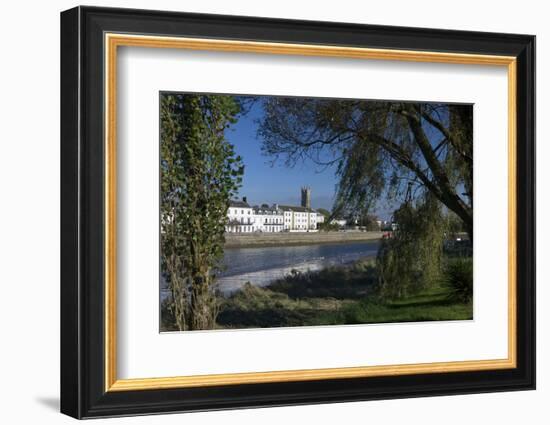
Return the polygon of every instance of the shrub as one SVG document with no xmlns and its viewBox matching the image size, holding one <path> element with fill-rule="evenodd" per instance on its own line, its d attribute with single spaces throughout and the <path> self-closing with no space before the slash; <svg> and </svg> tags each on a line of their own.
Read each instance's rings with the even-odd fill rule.
<svg viewBox="0 0 550 425">
<path fill-rule="evenodd" d="M 451 290 L 449 296 L 452 300 L 464 303 L 472 302 L 473 296 L 473 262 L 472 258 L 453 258 L 448 261 L 443 274 L 443 284 Z"/>
<path fill-rule="evenodd" d="M 356 297 L 358 294 L 362 296 L 371 291 L 378 278 L 377 272 L 374 264 L 374 260 L 360 260 L 351 265 L 342 265 L 330 266 L 318 271 L 313 271 L 295 272 L 270 284 L 266 289 L 287 295 L 292 299 L 317 298 L 327 298 L 344 299 Z"/>
</svg>

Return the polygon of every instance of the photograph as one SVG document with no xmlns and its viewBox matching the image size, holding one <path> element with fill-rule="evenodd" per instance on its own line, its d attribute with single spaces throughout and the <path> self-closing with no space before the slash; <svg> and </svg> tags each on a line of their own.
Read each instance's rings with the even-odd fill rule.
<svg viewBox="0 0 550 425">
<path fill-rule="evenodd" d="M 58 181 L 57 193 L 34 189 L 32 195 L 52 198 L 54 227 L 27 207 L 30 190 L 43 181 L 32 176 L 32 155 L 6 155 L 31 161 L 10 161 L 28 177 L 13 218 L 6 220 L 22 243 L 22 267 L 14 267 L 10 316 L 29 322 L 7 328 L 20 338 L 21 329 L 35 329 L 35 315 L 21 315 L 20 270 L 44 272 L 41 261 L 59 271 L 60 291 L 51 291 L 36 278 L 47 297 L 29 297 L 57 315 L 48 327 L 55 333 L 41 332 L 25 346 L 31 354 L 48 339 L 58 345 L 42 361 L 22 364 L 37 378 L 36 394 L 43 407 L 32 415 L 41 418 L 55 399 L 62 414 L 79 419 L 150 415 L 210 411 L 216 421 L 222 410 L 253 409 L 234 418 L 255 420 L 271 408 L 295 406 L 289 418 L 302 408 L 307 421 L 316 415 L 314 405 L 338 403 L 344 410 L 368 401 L 368 415 L 388 421 L 388 408 L 407 398 L 425 423 L 423 396 L 444 413 L 456 410 L 458 423 L 475 421 L 479 407 L 499 412 L 505 423 L 523 421 L 524 411 L 540 413 L 539 404 L 546 394 L 537 389 L 537 297 L 536 94 L 537 45 L 544 19 L 521 19 L 522 8 L 499 9 L 499 20 L 490 19 L 494 7 L 473 15 L 467 7 L 430 18 L 419 8 L 399 0 L 390 14 L 333 4 L 328 14 L 289 1 L 289 8 L 257 17 L 258 9 L 205 7 L 172 10 L 76 6 L 63 11 L 54 25 L 40 13 L 43 48 L 16 57 L 29 63 L 25 70 L 59 55 L 58 67 L 43 67 L 40 98 L 53 99 L 49 91 L 60 89 L 60 106 L 36 115 L 42 135 L 49 128 L 60 136 L 60 150 L 32 137 L 57 159 L 35 154 Z M 54 242 L 60 240 L 59 260 L 39 255 L 36 267 L 29 267 L 28 240 Z M 29 121 L 28 101 L 37 95 L 21 96 L 17 77 L 12 85 L 19 104 L 13 142 L 19 141 Z M 26 238 L 14 223 L 36 224 L 58 236 Z M 410 409 L 391 408 L 395 421 L 413 418 Z M 24 397 L 15 405 L 14 414 L 33 412 Z M 14 367 L 14 389 L 29 374 Z M 536 390 L 516 395 L 528 404 L 517 404 L 509 391 Z M 448 410 L 449 395 L 461 408 Z M 165 415 L 164 421 L 179 421 L 178 415 Z M 327 423 L 343 416 L 339 410 Z"/>
<path fill-rule="evenodd" d="M 467 104 L 377 100 L 168 92 L 160 92 L 160 280 L 160 332 L 464 320 L 473 320 L 473 105 Z"/>
</svg>

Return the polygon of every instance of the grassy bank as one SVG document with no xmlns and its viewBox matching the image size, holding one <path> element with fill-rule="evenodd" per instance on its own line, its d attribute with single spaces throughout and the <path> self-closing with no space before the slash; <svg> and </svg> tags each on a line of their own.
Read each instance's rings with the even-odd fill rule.
<svg viewBox="0 0 550 425">
<path fill-rule="evenodd" d="M 463 296 L 467 291 L 464 284 L 469 282 L 471 292 L 471 259 L 457 259 L 449 258 L 445 261 L 446 272 L 439 285 L 398 300 L 386 300 L 379 298 L 377 290 L 378 276 L 374 258 L 361 260 L 345 266 L 333 266 L 316 272 L 294 273 L 263 288 L 247 284 L 243 288 L 227 298 L 220 298 L 219 311 L 216 327 L 221 329 L 259 328 L 328 325 L 455 320 L 472 319 L 473 311 L 471 299 Z M 174 319 L 164 307 L 161 327 L 162 331 L 176 330 Z"/>
<path fill-rule="evenodd" d="M 275 282 L 266 288 L 260 288 L 248 284 L 241 290 L 222 302 L 217 321 L 220 328 L 249 328 L 376 323 L 472 319 L 472 304 L 455 301 L 450 297 L 451 291 L 446 287 L 436 287 L 396 301 L 380 301 L 375 293 L 375 287 L 378 279 L 373 260 L 362 260 L 348 266 L 331 267 L 318 272 L 295 274 Z"/>
</svg>

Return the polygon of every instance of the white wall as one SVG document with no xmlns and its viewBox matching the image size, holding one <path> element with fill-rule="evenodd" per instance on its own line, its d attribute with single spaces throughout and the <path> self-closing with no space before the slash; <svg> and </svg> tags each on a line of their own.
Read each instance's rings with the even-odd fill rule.
<svg viewBox="0 0 550 425">
<path fill-rule="evenodd" d="M 0 176 L 2 200 L 0 227 L 0 324 L 3 338 L 0 342 L 0 398 L 2 406 L 0 420 L 4 423 L 70 423 L 70 419 L 58 414 L 59 344 L 59 12 L 78 4 L 70 1 L 55 0 L 48 2 L 4 2 L 0 19 L 0 29 L 2 36 L 0 92 Z M 547 423 L 550 416 L 546 405 L 550 397 L 550 309 L 546 308 L 550 295 L 547 283 L 550 278 L 549 250 L 544 243 L 550 236 L 550 221 L 546 219 L 538 222 L 538 391 L 532 392 L 491 394 L 238 411 L 133 418 L 112 420 L 108 423 L 138 423 L 237 424 L 272 424 L 309 422 L 317 424 L 352 423 L 460 424 L 489 423 L 507 424 L 524 423 Z M 506 32 L 533 33 L 538 36 L 538 93 L 539 141 L 550 141 L 550 132 L 543 118 L 550 115 L 548 96 L 550 69 L 550 27 L 543 1 L 498 1 L 485 2 L 465 0 L 452 2 L 395 0 L 386 2 L 280 0 L 276 1 L 212 0 L 98 1 L 96 5 L 160 9 L 275 17 Z M 550 183 L 550 168 L 543 163 L 550 157 L 550 144 L 538 143 L 538 217 L 550 217 L 550 202 L 547 188 Z"/>
</svg>

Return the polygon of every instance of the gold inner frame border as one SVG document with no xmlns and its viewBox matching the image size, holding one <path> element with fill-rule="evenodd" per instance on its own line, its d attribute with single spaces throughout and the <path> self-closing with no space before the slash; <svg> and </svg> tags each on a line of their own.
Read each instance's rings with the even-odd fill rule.
<svg viewBox="0 0 550 425">
<path fill-rule="evenodd" d="M 104 87 L 105 109 L 104 121 L 105 175 L 104 198 L 105 212 L 105 267 L 104 280 L 105 298 L 104 311 L 105 364 L 104 375 L 105 391 L 126 391 L 283 382 L 404 375 L 427 373 L 441 373 L 509 369 L 517 367 L 517 323 L 516 318 L 517 298 L 517 186 L 516 165 L 517 145 L 516 112 L 517 62 L 514 56 L 504 56 L 352 47 L 211 39 L 171 37 L 106 33 L 104 37 L 105 59 L 105 83 Z M 117 378 L 116 269 L 117 263 L 116 236 L 117 183 L 116 179 L 117 51 L 120 46 L 131 47 L 161 48 L 270 54 L 312 56 L 397 61 L 500 66 L 507 67 L 508 76 L 508 355 L 507 359 L 461 361 L 409 364 L 256 372 L 202 375 L 121 379 Z"/>
</svg>

